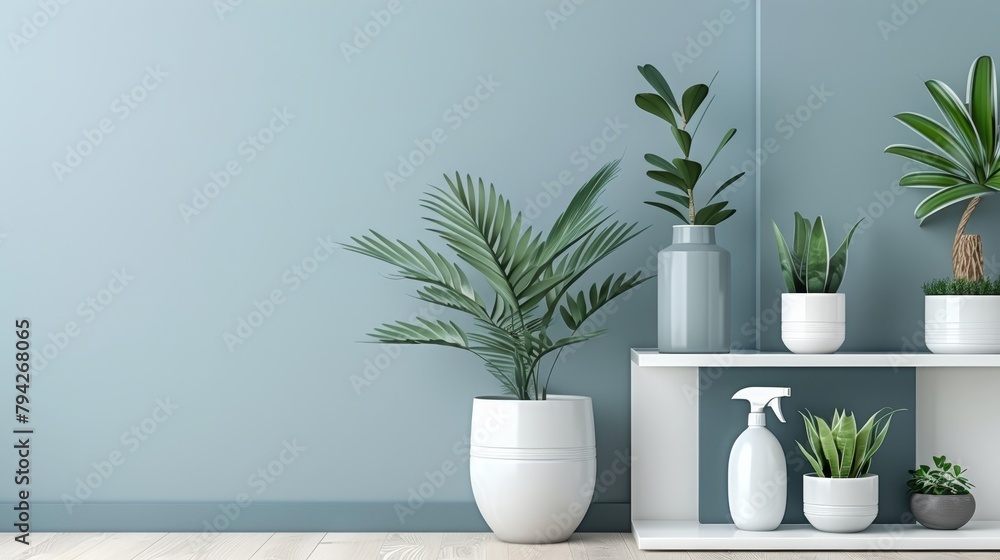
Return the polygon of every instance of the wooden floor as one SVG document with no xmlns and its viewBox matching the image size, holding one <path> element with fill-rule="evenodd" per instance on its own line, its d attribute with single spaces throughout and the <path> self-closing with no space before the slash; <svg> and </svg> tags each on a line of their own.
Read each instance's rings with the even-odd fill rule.
<svg viewBox="0 0 1000 560">
<path fill-rule="evenodd" d="M 30 547 L 19 544 L 8 532 L 0 546 L 0 559 L 5 560 L 168 560 L 426 560 L 449 559 L 560 560 L 636 560 L 651 559 L 674 560 L 841 560 L 958 560 L 963 559 L 1000 560 L 1000 553 L 891 552 L 887 553 L 704 552 L 678 553 L 637 551 L 630 533 L 578 533 L 567 543 L 541 546 L 504 544 L 488 533 L 231 533 L 206 535 L 195 533 L 58 533 L 32 534 Z"/>
</svg>

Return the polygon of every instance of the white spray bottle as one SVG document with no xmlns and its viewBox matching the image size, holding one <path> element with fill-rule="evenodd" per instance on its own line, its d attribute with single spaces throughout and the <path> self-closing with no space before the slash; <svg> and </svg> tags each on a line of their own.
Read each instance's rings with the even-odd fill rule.
<svg viewBox="0 0 1000 560">
<path fill-rule="evenodd" d="M 743 399 L 749 401 L 751 406 L 748 421 L 748 427 L 737 439 L 730 454 L 728 476 L 728 492 L 730 513 L 738 529 L 750 531 L 770 531 L 778 528 L 785 513 L 787 490 L 787 475 L 785 455 L 778 440 L 765 426 L 764 408 L 769 406 L 781 422 L 785 422 L 780 406 L 780 398 L 791 396 L 791 389 L 786 387 L 747 387 L 737 392 L 731 399 Z"/>
</svg>

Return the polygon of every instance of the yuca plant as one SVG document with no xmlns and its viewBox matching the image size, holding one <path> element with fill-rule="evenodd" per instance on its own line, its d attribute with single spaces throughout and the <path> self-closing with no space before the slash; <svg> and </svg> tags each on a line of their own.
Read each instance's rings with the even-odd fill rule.
<svg viewBox="0 0 1000 560">
<path fill-rule="evenodd" d="M 717 225 L 737 212 L 732 209 L 727 209 L 728 201 L 713 202 L 724 190 L 742 177 L 746 173 L 739 173 L 723 182 L 700 210 L 695 202 L 695 187 L 722 150 L 737 132 L 735 128 L 730 129 L 723 137 L 711 158 L 704 166 L 691 159 L 692 143 L 703 119 L 714 98 L 709 98 L 711 84 L 696 84 L 685 90 L 679 104 L 670 87 L 662 75 L 654 66 L 648 64 L 638 67 L 639 72 L 654 89 L 656 93 L 641 93 L 635 96 L 635 103 L 641 109 L 666 121 L 683 157 L 669 160 L 651 153 L 645 155 L 645 160 L 658 169 L 647 171 L 647 176 L 671 187 L 674 191 L 656 191 L 657 195 L 666 201 L 647 201 L 646 204 L 659 208 L 670 213 L 688 225 Z M 705 110 L 700 113 L 697 124 L 690 126 L 706 99 Z"/>
<path fill-rule="evenodd" d="M 937 152 L 906 145 L 891 145 L 884 151 L 928 166 L 934 170 L 908 173 L 900 181 L 900 186 L 935 190 L 916 207 L 915 216 L 921 223 L 934 214 L 957 203 L 968 201 L 953 242 L 952 257 L 953 276 L 957 279 L 980 280 L 983 276 L 984 264 L 980 236 L 964 234 L 966 226 L 981 198 L 1000 190 L 1000 132 L 998 128 L 998 105 L 995 67 L 992 58 L 983 55 L 974 62 L 970 71 L 965 102 L 947 85 L 935 79 L 924 83 L 944 118 L 944 124 L 918 114 L 907 112 L 897 114 L 895 118 L 929 142 Z"/>
<path fill-rule="evenodd" d="M 842 283 L 846 270 L 848 259 L 848 248 L 855 231 L 862 221 L 860 220 L 853 226 L 836 252 L 830 255 L 825 225 L 821 216 L 812 223 L 796 211 L 793 244 L 788 246 L 776 223 L 772 222 L 777 244 L 780 264 L 785 282 L 789 293 L 836 293 Z"/>
<path fill-rule="evenodd" d="M 827 478 L 856 478 L 868 474 L 871 466 L 872 459 L 883 443 L 889 428 L 892 415 L 905 409 L 893 410 L 887 407 L 876 412 L 859 430 L 853 413 L 835 410 L 832 422 L 828 423 L 822 418 L 813 416 L 808 410 L 804 413 L 800 412 L 804 420 L 809 451 L 797 440 L 799 449 L 812 466 L 817 476 Z"/>
<path fill-rule="evenodd" d="M 445 177 L 448 189 L 436 188 L 424 197 L 420 206 L 430 211 L 428 231 L 437 234 L 461 261 L 481 275 L 493 293 L 481 294 L 473 285 L 463 267 L 419 241 L 414 245 L 389 239 L 371 230 L 370 235 L 353 238 L 344 248 L 388 263 L 399 269 L 394 278 L 413 280 L 424 285 L 416 291 L 416 298 L 470 315 L 475 330 L 468 332 L 454 322 L 418 318 L 416 322 L 394 322 L 374 329 L 370 336 L 380 343 L 440 345 L 462 349 L 479 356 L 506 392 L 521 400 L 546 399 L 548 383 L 559 353 L 554 356 L 544 382 L 541 378 L 541 362 L 546 355 L 600 336 L 606 331 L 581 328 L 608 303 L 649 279 L 637 273 L 611 274 L 602 282 L 575 293 L 570 291 L 595 265 L 641 232 L 635 223 L 612 222 L 606 208 L 598 204 L 598 198 L 617 173 L 619 160 L 603 166 L 574 196 L 546 235 L 524 226 L 521 212 L 513 214 L 509 200 L 498 194 L 492 184 L 487 188 L 481 178 L 476 185 L 470 176 Z M 558 319 L 568 334 L 554 339 L 551 331 Z"/>
<path fill-rule="evenodd" d="M 963 495 L 970 494 L 974 485 L 963 475 L 968 470 L 947 461 L 946 456 L 933 457 L 933 461 L 936 468 L 932 468 L 926 465 L 922 465 L 917 469 L 908 471 L 912 478 L 907 483 L 910 493 L 921 494 L 944 495 Z"/>
</svg>

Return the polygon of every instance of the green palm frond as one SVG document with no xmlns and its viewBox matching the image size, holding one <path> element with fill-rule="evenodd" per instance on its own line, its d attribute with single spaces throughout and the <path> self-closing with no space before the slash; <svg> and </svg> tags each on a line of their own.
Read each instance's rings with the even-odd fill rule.
<svg viewBox="0 0 1000 560">
<path fill-rule="evenodd" d="M 392 278 L 413 280 L 424 284 L 415 292 L 418 299 L 470 315 L 475 328 L 468 334 L 455 322 L 420 319 L 381 325 L 369 336 L 382 343 L 441 345 L 464 349 L 483 359 L 487 371 L 499 381 L 504 391 L 520 399 L 545 399 L 548 379 L 543 384 L 539 374 L 541 359 L 564 348 L 596 338 L 604 331 L 576 333 L 582 324 L 606 304 L 647 280 L 639 275 L 611 275 L 601 286 L 595 285 L 575 299 L 565 296 L 570 320 L 561 315 L 569 334 L 556 340 L 548 333 L 565 294 L 594 266 L 643 231 L 634 223 L 610 221 L 608 210 L 597 201 L 618 171 L 618 160 L 603 166 L 571 199 L 546 235 L 525 224 L 522 214 L 513 212 L 509 199 L 499 194 L 494 186 L 466 175 L 444 176 L 448 188 L 434 188 L 420 203 L 432 213 L 424 218 L 431 224 L 427 230 L 438 235 L 459 259 L 484 279 L 493 292 L 483 297 L 462 268 L 421 242 L 414 245 L 389 239 L 375 232 L 353 239 L 346 249 L 391 264 L 398 270 Z M 695 95 L 686 101 L 690 109 L 701 102 Z"/>
<path fill-rule="evenodd" d="M 917 206 L 914 214 L 921 224 L 929 217 L 948 207 L 972 199 L 992 194 L 1000 190 L 1000 151 L 998 147 L 998 107 L 995 66 L 992 58 L 984 56 L 977 59 L 970 69 L 966 101 L 962 101 L 948 85 L 936 80 L 929 80 L 924 84 L 944 119 L 940 122 L 925 116 L 908 112 L 899 113 L 895 118 L 925 140 L 934 151 L 912 146 L 893 144 L 884 151 L 927 166 L 935 171 L 910 173 L 900 179 L 900 186 L 937 189 Z"/>
</svg>

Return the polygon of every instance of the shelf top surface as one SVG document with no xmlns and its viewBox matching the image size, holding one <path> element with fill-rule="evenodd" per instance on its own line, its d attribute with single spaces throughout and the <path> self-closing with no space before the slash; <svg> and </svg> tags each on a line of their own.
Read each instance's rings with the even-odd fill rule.
<svg viewBox="0 0 1000 560">
<path fill-rule="evenodd" d="M 957 531 L 937 531 L 924 528 L 917 524 L 873 525 L 861 533 L 823 533 L 807 525 L 782 525 L 776 531 L 762 532 L 741 531 L 732 525 L 702 525 L 695 521 L 632 520 L 633 530 L 639 549 L 654 550 L 993 550 L 1000 549 L 1000 522 L 972 522 Z"/>
<path fill-rule="evenodd" d="M 631 362 L 640 367 L 796 367 L 879 367 L 896 368 L 919 367 L 1000 367 L 1000 354 L 943 354 L 921 353 L 878 353 L 795 354 L 784 352 L 768 352 L 744 351 L 725 354 L 665 354 L 653 349 L 631 349 Z"/>
</svg>

